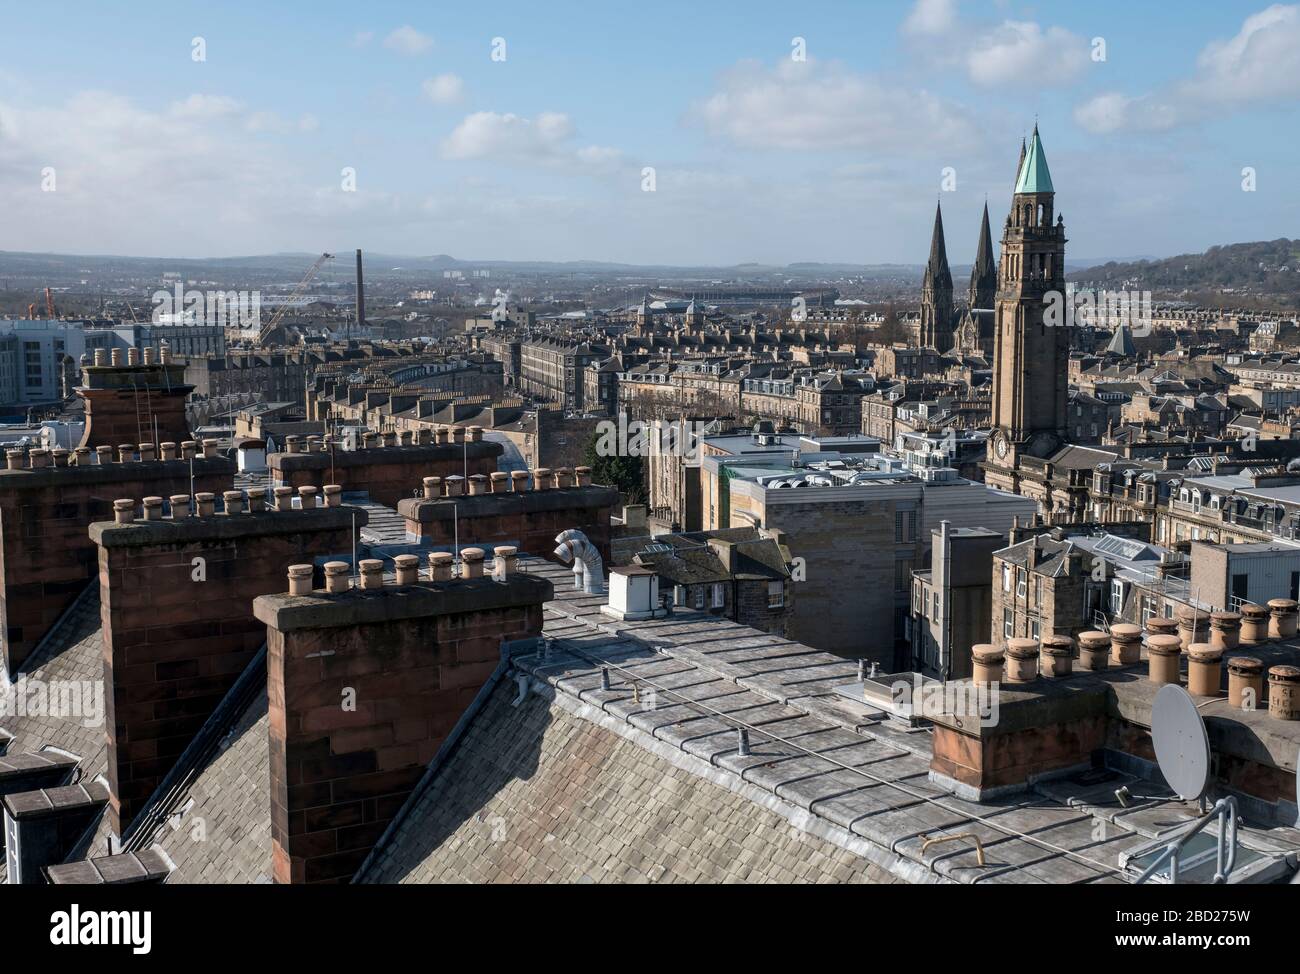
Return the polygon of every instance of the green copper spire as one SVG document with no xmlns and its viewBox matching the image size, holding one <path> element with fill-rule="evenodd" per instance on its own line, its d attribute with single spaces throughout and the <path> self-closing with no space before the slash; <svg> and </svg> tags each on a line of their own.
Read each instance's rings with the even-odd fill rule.
<svg viewBox="0 0 1300 974">
<path fill-rule="evenodd" d="M 1028 149 L 1020 169 L 1014 192 L 1018 194 L 1053 193 L 1054 189 L 1038 130 L 1036 125 Z"/>
</svg>

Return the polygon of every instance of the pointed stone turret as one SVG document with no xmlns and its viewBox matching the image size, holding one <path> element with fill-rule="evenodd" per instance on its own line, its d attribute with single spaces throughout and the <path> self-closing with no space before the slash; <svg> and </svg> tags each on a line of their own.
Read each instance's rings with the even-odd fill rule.
<svg viewBox="0 0 1300 974">
<path fill-rule="evenodd" d="M 1053 193 L 1054 191 L 1045 155 L 1036 124 L 1035 126 L 1027 154 L 1022 147 L 1022 161 L 1015 189 L 1015 194 L 1036 194 Z"/>
<path fill-rule="evenodd" d="M 984 207 L 976 257 L 972 269 L 968 297 L 970 309 L 993 309 L 997 287 L 997 267 L 992 244 L 987 202 Z"/>
<path fill-rule="evenodd" d="M 942 220 L 941 206 L 937 204 L 930 254 L 923 281 L 919 342 L 921 346 L 945 350 L 952 346 L 954 325 L 953 304 L 953 283 L 947 259 Z"/>
<path fill-rule="evenodd" d="M 1013 187 L 1018 184 L 1021 171 L 1023 170 L 1027 152 L 1026 141 L 1022 136 L 1022 143 L 1018 160 L 1015 181 Z"/>
</svg>

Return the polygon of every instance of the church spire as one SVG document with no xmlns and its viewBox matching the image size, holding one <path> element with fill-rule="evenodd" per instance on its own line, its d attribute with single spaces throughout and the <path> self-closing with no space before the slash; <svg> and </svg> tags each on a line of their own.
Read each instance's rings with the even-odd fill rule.
<svg viewBox="0 0 1300 974">
<path fill-rule="evenodd" d="M 997 287 L 997 268 L 993 252 L 987 203 L 984 207 L 977 252 L 971 273 L 968 300 L 971 309 L 992 309 Z"/>
<path fill-rule="evenodd" d="M 1013 181 L 1013 192 L 1014 186 L 1018 184 L 1021 171 L 1023 170 L 1025 160 L 1027 153 L 1026 140 L 1022 136 L 1022 143 L 1017 166 L 1015 183 Z M 1035 125 L 1035 133 L 1037 128 Z"/>
<path fill-rule="evenodd" d="M 952 280 L 946 255 L 946 250 L 942 220 L 941 205 L 937 203 L 935 220 L 929 259 L 927 265 L 924 287 L 952 289 Z"/>
<path fill-rule="evenodd" d="M 918 337 L 921 347 L 932 347 L 944 352 L 952 347 L 953 331 L 953 283 L 947 259 L 942 221 L 941 206 L 937 204 L 930 254 L 923 280 L 920 328 Z"/>
</svg>

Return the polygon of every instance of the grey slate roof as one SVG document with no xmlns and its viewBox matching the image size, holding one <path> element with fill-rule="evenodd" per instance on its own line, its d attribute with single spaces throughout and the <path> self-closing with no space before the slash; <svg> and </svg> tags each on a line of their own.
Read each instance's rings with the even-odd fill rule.
<svg viewBox="0 0 1300 974">
<path fill-rule="evenodd" d="M 102 688 L 104 684 L 104 668 L 98 579 L 94 579 L 68 609 L 17 676 L 52 683 L 58 681 L 87 681 Z M 16 715 L 0 715 L 0 728 L 15 738 L 9 743 L 7 753 L 34 752 L 53 745 L 81 758 L 81 771 L 88 778 L 105 772 L 107 765 L 106 735 L 103 723 L 87 727 L 84 719 L 75 717 Z"/>
</svg>

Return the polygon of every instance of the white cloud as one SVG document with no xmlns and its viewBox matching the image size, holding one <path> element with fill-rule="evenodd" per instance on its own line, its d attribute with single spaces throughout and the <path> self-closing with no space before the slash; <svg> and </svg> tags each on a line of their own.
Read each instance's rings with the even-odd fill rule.
<svg viewBox="0 0 1300 974">
<path fill-rule="evenodd" d="M 515 164 L 541 164 L 574 163 L 589 169 L 609 169 L 618 164 L 622 155 L 618 150 L 600 146 L 572 147 L 572 141 L 576 131 L 571 120 L 565 113 L 544 112 L 531 119 L 511 113 L 477 112 L 465 117 L 442 143 L 442 156 L 454 160 L 488 159 Z"/>
<path fill-rule="evenodd" d="M 976 37 L 966 56 L 967 71 L 972 82 L 987 86 L 1029 83 L 1039 86 L 1057 86 L 1067 84 L 1079 76 L 1088 64 L 1088 45 L 1083 38 L 1063 28 L 1054 26 L 1044 29 L 1035 22 L 1008 21 Z"/>
<path fill-rule="evenodd" d="M 387 35 L 383 42 L 386 47 L 403 55 L 412 56 L 423 54 L 433 46 L 433 38 L 421 32 L 409 25 L 403 25 Z"/>
<path fill-rule="evenodd" d="M 902 25 L 903 32 L 910 35 L 925 36 L 944 34 L 953 29 L 957 22 L 957 13 L 955 0 L 917 0 L 911 12 Z"/>
<path fill-rule="evenodd" d="M 1109 91 L 1077 106 L 1074 112 L 1075 121 L 1089 131 L 1100 134 L 1123 131 L 1161 131 L 1198 122 L 1244 108 L 1284 103 L 1300 96 L 1300 5 L 1274 5 L 1246 18 L 1237 34 L 1228 39 L 1211 41 L 1198 55 L 1196 71 L 1189 77 L 1159 90 L 1134 97 Z"/>
<path fill-rule="evenodd" d="M 170 109 L 172 115 L 179 118 L 205 118 L 209 119 L 227 117 L 238 113 L 241 109 L 241 104 L 235 99 L 225 96 L 217 96 L 195 93 L 180 101 L 173 102 Z"/>
<path fill-rule="evenodd" d="M 463 97 L 464 89 L 464 83 L 460 77 L 452 73 L 445 73 L 425 80 L 422 84 L 422 92 L 427 99 L 435 104 L 444 105 L 456 103 Z"/>
<path fill-rule="evenodd" d="M 873 75 L 856 73 L 835 62 L 784 60 L 770 68 L 753 61 L 741 62 L 722 77 L 716 90 L 692 109 L 692 117 L 716 134 L 742 146 L 804 150 L 851 148 L 893 149 L 943 146 L 951 148 L 970 143 L 975 133 L 962 111 L 934 94 L 893 85 Z"/>
</svg>

